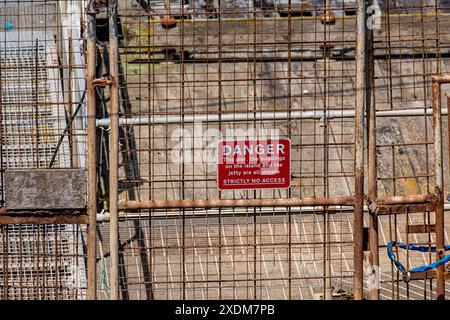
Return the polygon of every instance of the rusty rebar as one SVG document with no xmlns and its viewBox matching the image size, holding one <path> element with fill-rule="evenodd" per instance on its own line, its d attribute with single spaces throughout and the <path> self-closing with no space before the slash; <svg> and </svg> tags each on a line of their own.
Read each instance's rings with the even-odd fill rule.
<svg viewBox="0 0 450 320">
<path fill-rule="evenodd" d="M 96 227 L 97 205 L 97 139 L 96 116 L 96 94 L 94 84 L 94 80 L 96 76 L 96 20 L 94 14 L 87 14 L 86 53 L 86 79 L 87 117 L 87 209 L 88 219 L 89 221 L 87 233 L 88 252 L 87 256 L 88 299 L 95 300 L 97 296 L 96 277 Z M 89 12 L 95 12 L 95 1 L 90 2 Z"/>
<path fill-rule="evenodd" d="M 37 215 L 34 211 L 33 213 L 21 214 L 14 213 L 2 214 L 0 216 L 0 225 L 21 224 L 40 224 L 44 225 L 65 224 L 73 224 L 77 225 L 82 224 L 87 224 L 89 227 L 90 221 L 90 216 L 83 214 L 47 214 Z M 91 281 L 95 278 L 95 268 L 90 269 L 92 261 L 91 260 L 96 248 L 89 245 L 91 245 L 89 237 L 89 231 L 88 233 L 88 250 L 87 254 L 88 260 L 88 300 L 95 299 L 95 281 Z"/>
<path fill-rule="evenodd" d="M 336 205 L 349 206 L 354 205 L 354 197 L 347 196 L 345 197 L 308 198 L 295 198 L 273 199 L 234 199 L 230 200 L 222 199 L 196 200 L 152 200 L 130 201 L 121 201 L 118 207 L 122 210 L 153 209 L 186 208 L 214 208 L 237 207 L 266 207 L 289 206 L 331 206 Z"/>
<path fill-rule="evenodd" d="M 111 123 L 109 138 L 109 196 L 110 218 L 110 250 L 111 254 L 110 267 L 110 296 L 111 300 L 117 300 L 120 298 L 119 287 L 119 226 L 118 217 L 119 167 L 119 74 L 119 61 L 118 57 L 119 53 L 118 32 L 117 0 L 109 0 L 108 5 L 109 31 L 110 71 L 110 102 L 109 115 Z"/>
<path fill-rule="evenodd" d="M 354 300 L 361 300 L 363 297 L 363 265 L 364 255 L 363 251 L 364 199 L 364 119 L 367 95 L 366 89 L 367 85 L 366 71 L 367 63 L 367 30 L 366 26 L 367 10 L 367 5 L 366 0 L 358 1 L 357 12 L 356 58 L 356 81 L 355 112 L 355 199 L 354 222 Z"/>
<path fill-rule="evenodd" d="M 406 205 L 411 204 L 409 205 L 420 204 L 432 204 L 438 202 L 438 197 L 434 194 L 424 194 L 420 195 L 416 195 L 394 196 L 380 196 L 373 202 L 379 205 L 391 206 L 396 205 Z"/>
<path fill-rule="evenodd" d="M 364 146 L 363 115 L 357 114 L 355 133 L 350 120 L 357 113 L 352 109 L 354 70 L 354 20 L 336 18 L 336 25 L 347 34 L 342 39 L 334 27 L 315 28 L 314 39 L 310 40 L 307 26 L 315 23 L 313 19 L 292 19 L 289 11 L 287 32 L 282 18 L 272 30 L 268 20 L 260 23 L 250 19 L 251 30 L 246 30 L 244 24 L 233 30 L 235 20 L 225 21 L 227 10 L 219 5 L 217 17 L 208 19 L 206 30 L 199 21 L 180 21 L 174 30 L 160 32 L 159 22 L 146 19 L 142 23 L 132 9 L 121 13 L 132 41 L 124 41 L 121 56 L 127 65 L 124 85 L 130 90 L 131 109 L 120 120 L 121 124 L 136 126 L 136 146 L 129 150 L 137 153 L 142 172 L 140 179 L 130 179 L 125 176 L 121 191 L 135 190 L 142 201 L 121 201 L 121 232 L 131 234 L 127 254 L 131 257 L 136 251 L 149 250 L 151 270 L 165 272 L 163 277 L 154 276 L 155 288 L 162 284 L 174 284 L 155 291 L 155 297 L 197 297 L 199 292 L 207 298 L 215 288 L 218 298 L 226 295 L 224 281 L 232 283 L 234 294 L 239 285 L 236 278 L 225 276 L 226 249 L 232 247 L 231 261 L 236 263 L 237 229 L 244 226 L 240 221 L 230 223 L 232 231 L 223 231 L 225 218 L 245 218 L 247 254 L 239 257 L 254 268 L 245 272 L 247 282 L 241 288 L 247 296 L 262 298 L 258 280 L 285 280 L 289 299 L 295 290 L 291 280 L 295 278 L 295 247 L 289 245 L 305 242 L 295 240 L 294 223 L 308 216 L 299 214 L 311 195 L 328 196 L 323 190 L 344 194 L 333 188 L 333 180 L 352 180 L 357 166 L 356 186 L 361 186 L 364 176 L 360 146 Z M 435 50 L 429 45 L 444 34 L 441 30 L 424 31 L 426 25 L 435 26 L 418 13 L 412 18 L 391 15 L 385 19 L 387 30 L 381 31 L 375 44 L 377 52 L 377 99 L 378 113 L 374 114 L 370 101 L 370 80 L 358 81 L 357 90 L 366 90 L 365 102 L 357 91 L 357 109 L 367 105 L 368 131 L 368 192 L 371 220 L 370 248 L 375 262 L 378 249 L 375 232 L 377 219 L 389 219 L 389 232 L 392 237 L 406 211 L 410 213 L 426 212 L 440 200 L 429 189 L 434 178 L 428 155 L 432 142 L 428 139 L 426 123 L 423 136 L 409 136 L 404 128 L 414 121 L 427 123 L 432 113 L 429 107 L 428 78 L 434 71 L 434 60 L 439 63 L 446 59 L 443 45 Z M 268 125 L 286 127 L 282 134 L 294 139 L 295 161 L 300 163 L 293 173 L 295 183 L 288 191 L 276 190 L 266 193 L 254 190 L 230 194 L 217 193 L 214 169 L 202 171 L 197 160 L 188 160 L 181 164 L 170 163 L 171 132 L 176 128 L 186 129 L 198 119 L 205 120 L 206 129 Z M 261 276 L 256 269 L 265 259 L 257 250 L 268 245 L 258 243 L 264 236 L 261 219 L 266 219 L 261 206 L 269 213 L 275 205 L 280 212 L 272 214 L 279 220 L 283 210 L 288 211 L 287 239 L 282 239 L 274 246 L 282 244 L 290 253 L 279 260 L 287 264 L 288 272 L 282 277 Z M 327 261 L 322 256 L 330 247 L 333 229 L 323 228 L 314 232 L 311 242 L 320 269 Z M 359 216 L 364 187 L 347 189 L 358 198 L 347 201 L 355 206 L 355 275 L 359 275 L 358 244 L 362 222 Z M 404 170 L 403 165 L 414 157 L 410 150 L 425 154 L 425 169 Z M 129 272 L 124 281 L 144 287 L 147 277 L 132 275 L 140 267 L 127 265 Z M 213 250 L 218 273 L 207 267 L 201 281 L 205 288 L 199 289 L 200 281 L 195 280 L 204 264 L 195 261 L 205 258 L 207 265 L 212 261 Z M 331 59 L 317 59 L 318 45 L 332 39 Z M 325 203 L 320 212 L 313 206 L 310 212 L 318 221 L 325 218 L 329 203 L 316 197 L 311 203 Z M 143 228 L 143 233 L 137 233 L 129 224 L 133 218 L 151 225 Z M 202 148 L 201 144 L 183 144 L 183 151 L 193 154 Z M 204 232 L 189 236 L 189 220 L 195 230 L 205 218 Z M 382 116 L 394 119 L 379 119 L 381 141 L 376 142 L 375 119 Z M 413 190 L 404 190 L 404 181 L 424 183 Z M 422 28 L 422 33 L 414 26 L 407 33 L 408 23 L 418 21 Z M 336 160 L 344 163 L 341 169 L 334 168 L 327 162 Z M 378 197 L 376 190 L 377 180 L 387 195 Z M 180 276 L 171 280 L 170 267 L 179 269 Z M 160 55 L 166 46 L 173 49 L 174 56 Z M 402 296 L 393 273 L 392 290 Z M 171 249 L 176 249 L 177 261 L 170 261 Z M 319 119 L 325 130 L 316 130 L 317 122 L 312 119 Z M 350 54 L 336 54 L 341 48 L 350 49 Z M 323 281 L 329 281 L 331 273 L 318 276 Z M 346 121 L 332 114 L 350 114 Z M 109 126 L 108 119 L 100 119 L 99 126 Z M 397 128 L 395 122 L 396 114 L 402 114 Z M 292 204 L 300 204 L 301 209 L 290 210 Z M 343 212 L 328 217 L 330 223 Z M 386 166 L 377 166 L 377 150 L 380 154 L 379 162 Z M 140 295 L 140 289 L 131 290 L 130 294 Z M 283 39 L 274 39 L 275 33 L 283 35 Z M 408 64 L 405 59 L 413 59 L 412 69 Z M 133 200 L 123 191 L 124 199 Z M 201 249 L 211 254 L 196 253 Z M 299 247 L 307 255 L 307 247 Z M 189 285 L 195 287 L 190 296 Z M 218 233 L 209 239 L 209 232 Z M 378 205 L 381 216 L 376 217 Z M 204 208 L 190 211 L 185 208 Z M 346 231 L 336 230 L 342 236 Z M 347 277 L 341 272 L 339 279 Z M 373 66 L 369 60 L 366 68 Z M 356 298 L 362 297 L 356 290 Z"/>
<path fill-rule="evenodd" d="M 368 48 L 366 89 L 367 95 L 366 104 L 368 141 L 368 195 L 369 199 L 377 199 L 377 152 L 376 109 L 374 93 L 374 62 L 374 38 L 373 29 L 367 27 L 367 48 Z M 369 205 L 369 248 L 370 252 L 369 259 L 373 272 L 375 272 L 374 268 L 378 268 L 379 266 L 378 219 L 376 210 L 372 210 Z M 378 288 L 371 288 L 371 292 L 370 294 L 371 300 L 378 300 L 380 292 Z M 370 1 L 371 6 L 374 1 Z"/>
<path fill-rule="evenodd" d="M 445 236 L 444 203 L 443 166 L 442 135 L 442 125 L 441 102 L 442 97 L 441 92 L 441 85 L 444 83 L 450 83 L 450 75 L 443 76 L 441 75 L 432 77 L 432 89 L 433 111 L 433 130 L 434 152 L 435 188 L 435 192 L 438 198 L 435 211 L 436 219 L 435 223 L 436 235 L 436 259 L 439 260 L 444 257 Z M 443 265 L 436 269 L 436 291 L 437 299 L 441 300 L 445 299 L 445 266 Z"/>
</svg>

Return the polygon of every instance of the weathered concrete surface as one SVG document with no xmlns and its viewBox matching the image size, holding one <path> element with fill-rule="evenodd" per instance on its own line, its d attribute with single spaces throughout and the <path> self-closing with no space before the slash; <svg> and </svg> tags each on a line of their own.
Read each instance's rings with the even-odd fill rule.
<svg viewBox="0 0 450 320">
<path fill-rule="evenodd" d="M 59 209 L 80 209 L 86 207 L 86 171 L 83 169 L 26 169 L 24 170 L 6 170 L 4 175 L 5 187 L 6 208 L 11 210 L 44 209 L 50 210 Z"/>
</svg>

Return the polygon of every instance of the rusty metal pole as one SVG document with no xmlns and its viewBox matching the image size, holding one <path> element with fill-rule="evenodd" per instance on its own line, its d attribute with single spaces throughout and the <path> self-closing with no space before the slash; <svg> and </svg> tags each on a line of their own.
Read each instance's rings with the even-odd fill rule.
<svg viewBox="0 0 450 320">
<path fill-rule="evenodd" d="M 447 127 L 448 139 L 447 143 L 448 157 L 448 161 L 449 169 L 450 171 L 450 112 L 447 112 Z M 448 96 L 447 97 L 447 110 L 450 110 L 450 95 Z"/>
<path fill-rule="evenodd" d="M 374 54 L 373 29 L 367 27 L 367 46 L 368 50 L 367 61 L 367 74 L 366 101 L 368 129 L 368 195 L 371 203 L 377 198 L 377 155 L 376 148 L 377 144 L 376 121 L 376 113 L 375 98 L 373 93 L 374 81 Z M 370 251 L 369 260 L 372 270 L 373 275 L 378 279 L 379 265 L 379 254 L 378 223 L 377 210 L 376 206 L 369 205 L 369 249 Z M 378 283 L 371 283 L 377 286 L 371 288 L 370 297 L 371 300 L 378 300 L 380 292 L 378 287 Z"/>
<path fill-rule="evenodd" d="M 435 224 L 436 240 L 436 259 L 439 260 L 444 257 L 445 236 L 444 223 L 444 210 L 443 175 L 442 158 L 443 160 L 442 143 L 442 125 L 441 96 L 441 83 L 450 83 L 450 76 L 434 76 L 432 80 L 433 115 L 433 135 L 435 159 L 434 163 L 435 183 L 435 191 L 439 201 L 436 204 L 435 214 L 436 218 Z M 444 264 L 436 269 L 436 289 L 437 299 L 441 300 L 445 299 L 445 273 Z"/>
<path fill-rule="evenodd" d="M 181 200 L 152 200 L 130 201 L 123 201 L 119 202 L 119 209 L 124 210 L 168 209 L 191 208 L 216 208 L 239 207 L 291 207 L 300 206 L 304 207 L 309 206 L 316 207 L 315 210 L 319 210 L 318 206 L 325 206 L 332 210 L 331 206 L 355 206 L 355 198 L 351 196 L 338 196 L 340 197 L 294 198 L 262 199 L 233 199 Z M 417 204 L 429 204 L 438 202 L 435 194 L 423 194 L 421 195 L 391 196 L 381 196 L 377 198 L 376 203 L 377 207 L 398 205 Z M 337 209 L 342 211 L 342 208 Z"/>
<path fill-rule="evenodd" d="M 366 89 L 365 85 L 366 81 L 367 53 L 366 42 L 367 38 L 366 29 L 367 5 L 366 0 L 358 1 L 357 14 L 356 73 L 356 94 L 355 117 L 355 197 L 354 220 L 354 300 L 362 300 L 363 294 L 363 261 L 364 257 L 363 248 L 363 236 L 364 194 L 364 120 L 366 101 Z"/>
<path fill-rule="evenodd" d="M 87 70 L 86 73 L 87 89 L 87 145 L 87 212 L 88 216 L 87 243 L 87 275 L 88 287 L 87 298 L 90 300 L 96 300 L 96 219 L 97 209 L 97 153 L 96 142 L 97 138 L 96 127 L 96 96 L 94 82 L 96 75 L 96 29 L 95 8 L 95 2 L 92 0 L 87 10 L 86 57 Z"/>
<path fill-rule="evenodd" d="M 214 208 L 237 207 L 263 207 L 286 206 L 328 206 L 343 205 L 354 206 L 354 197 L 346 196 L 340 196 L 342 197 L 318 198 L 289 198 L 267 199 L 228 199 L 186 200 L 153 200 L 131 201 L 124 201 L 119 203 L 119 208 L 122 210 L 159 209 L 180 208 Z"/>
<path fill-rule="evenodd" d="M 109 113 L 111 124 L 110 123 L 109 150 L 109 187 L 110 221 L 110 280 L 111 300 L 119 300 L 119 246 L 118 213 L 118 182 L 119 150 L 119 94 L 118 81 L 119 77 L 118 58 L 119 53 L 118 46 L 118 27 L 117 4 L 117 0 L 109 0 L 108 4 L 109 24 L 110 68 L 110 108 Z"/>
</svg>

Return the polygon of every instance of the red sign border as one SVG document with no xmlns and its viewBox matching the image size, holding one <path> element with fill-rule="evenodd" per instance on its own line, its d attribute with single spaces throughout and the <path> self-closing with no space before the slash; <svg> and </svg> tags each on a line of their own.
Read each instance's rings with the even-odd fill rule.
<svg viewBox="0 0 450 320">
<path fill-rule="evenodd" d="M 282 138 L 278 139 L 242 139 L 232 140 L 237 142 L 244 141 L 261 141 L 276 140 L 278 141 L 285 140 L 289 142 L 289 186 L 285 187 L 273 188 L 250 188 L 228 189 L 221 189 L 219 186 L 219 167 L 218 169 L 219 163 L 219 144 L 222 142 L 230 141 L 231 140 L 221 139 L 217 141 L 217 153 L 216 157 L 217 173 L 216 181 L 217 189 L 224 192 L 226 191 L 249 190 L 263 190 L 290 189 L 292 185 L 292 180 L 291 178 L 292 174 L 291 170 L 292 156 L 291 158 L 292 152 L 292 143 L 290 138 Z"/>
</svg>

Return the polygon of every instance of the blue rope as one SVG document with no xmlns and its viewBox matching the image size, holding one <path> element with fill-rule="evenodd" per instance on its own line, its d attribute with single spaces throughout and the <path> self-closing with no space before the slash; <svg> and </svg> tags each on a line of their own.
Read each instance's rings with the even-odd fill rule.
<svg viewBox="0 0 450 320">
<path fill-rule="evenodd" d="M 390 259 L 401 273 L 406 273 L 406 269 L 402 263 L 398 260 L 392 250 L 392 246 L 396 246 L 402 249 L 423 252 L 436 252 L 436 247 L 421 246 L 407 245 L 400 242 L 392 241 L 387 244 L 387 252 Z M 437 261 L 428 265 L 424 266 L 417 267 L 410 270 L 411 273 L 424 272 L 430 270 L 435 269 L 444 264 L 450 261 L 450 254 Z M 450 244 L 443 247 L 445 251 L 450 251 Z"/>
</svg>

